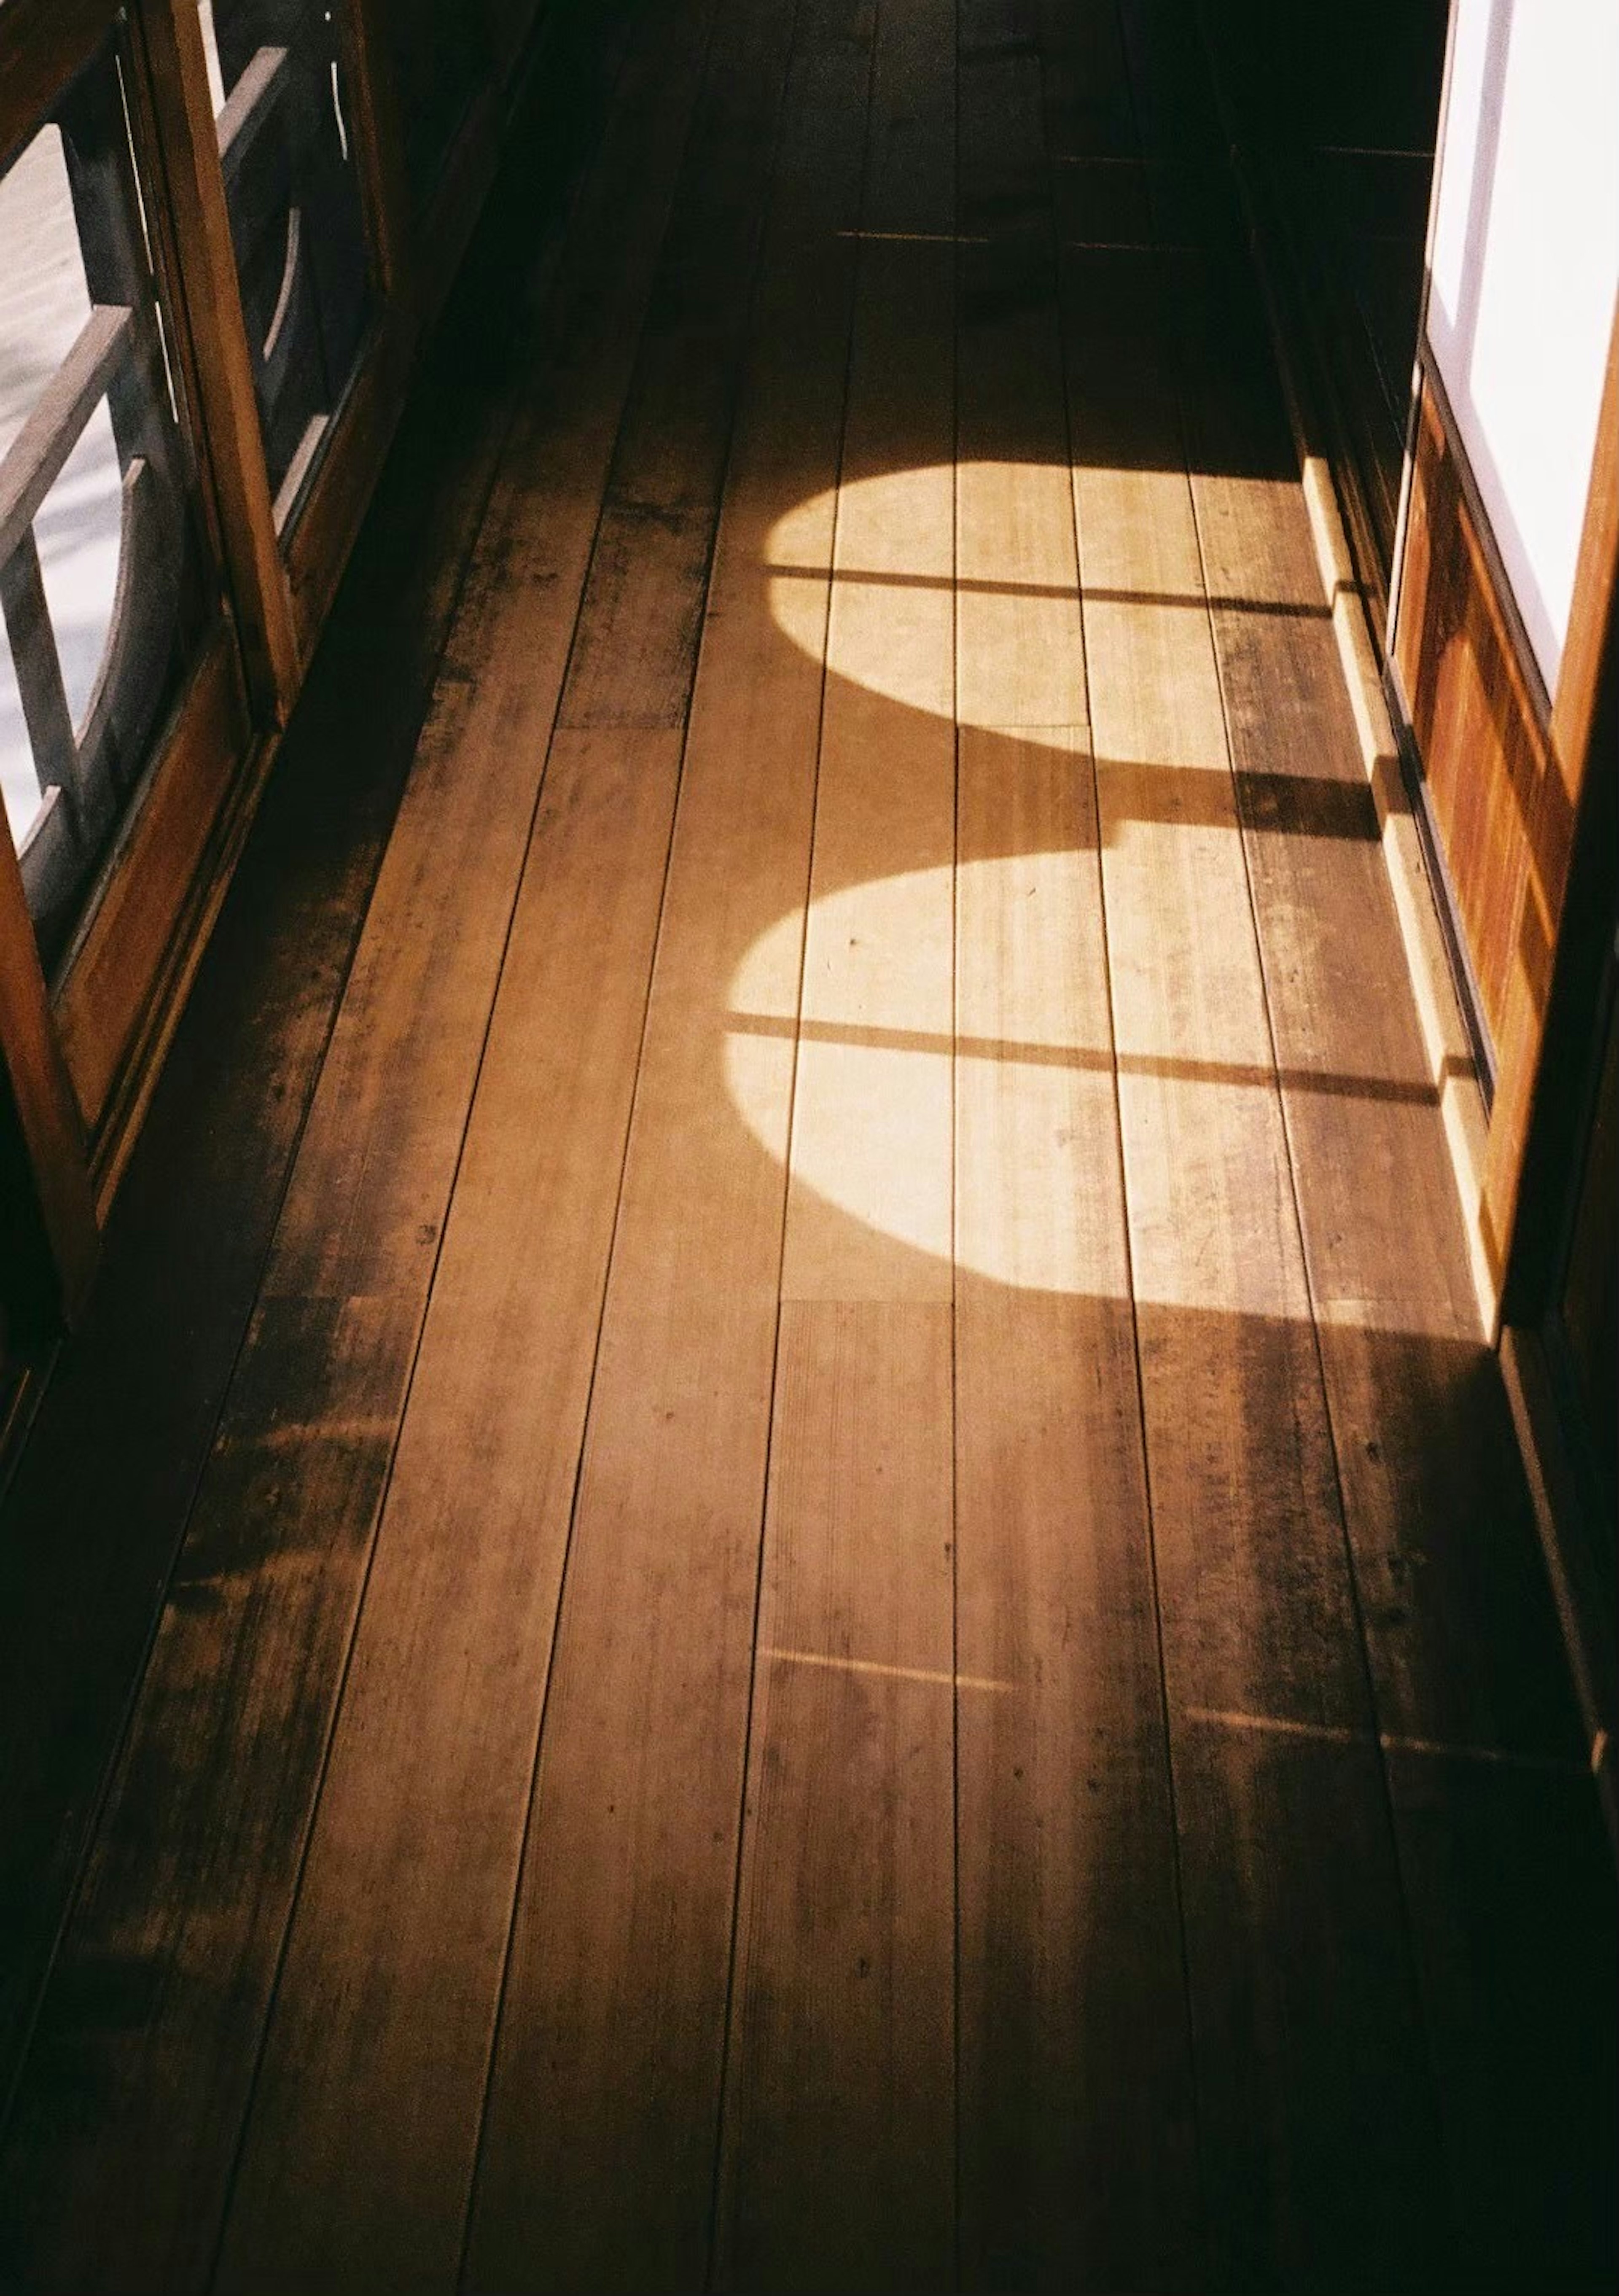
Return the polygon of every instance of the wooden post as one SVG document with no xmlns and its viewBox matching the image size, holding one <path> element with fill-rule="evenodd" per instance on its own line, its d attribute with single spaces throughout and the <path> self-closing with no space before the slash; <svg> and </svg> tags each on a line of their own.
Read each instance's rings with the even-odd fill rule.
<svg viewBox="0 0 1619 2296">
<path fill-rule="evenodd" d="M 199 17 L 194 0 L 142 0 L 135 14 L 149 101 L 167 180 L 173 250 L 194 360 L 203 447 L 215 487 L 225 554 L 250 689 L 258 704 L 283 720 L 297 688 L 298 657 L 287 582 L 279 548 L 241 306 Z"/>
</svg>

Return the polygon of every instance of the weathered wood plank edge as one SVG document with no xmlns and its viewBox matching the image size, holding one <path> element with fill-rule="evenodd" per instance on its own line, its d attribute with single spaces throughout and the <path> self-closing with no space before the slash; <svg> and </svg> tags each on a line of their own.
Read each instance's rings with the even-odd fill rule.
<svg viewBox="0 0 1619 2296">
<path fill-rule="evenodd" d="M 363 929 L 364 920 L 363 916 L 356 922 L 356 946 Z M 115 1775 L 117 1769 L 117 1757 L 109 1767 L 109 1776 Z M 471 549 L 470 549 L 468 562 L 469 565 L 472 562 L 472 559 L 476 554 L 476 537 Z M 537 329 L 544 316 L 544 312 L 533 315 L 535 325 Z M 634 328 L 633 339 L 638 338 L 639 331 L 639 321 L 637 321 Z M 102 1807 L 105 1808 L 105 1793 L 104 1789 L 102 1798 Z M 387 842 L 387 839 L 385 835 L 381 840 L 381 845 L 385 849 Z M 16 2092 L 14 2089 L 12 2102 L 13 2108 L 16 2101 Z M 509 443 L 511 436 L 510 427 L 508 427 L 506 435 Z M 627 381 L 628 364 L 626 359 L 626 377 Z M 127 1731 L 126 1726 L 125 1740 L 127 1743 Z M 132 1702 L 132 1712 L 135 1702 Z M 671 168 L 670 173 L 672 177 L 673 169 Z M 310 1097 L 313 1099 L 313 1090 Z M 137 1690 L 137 1700 L 139 1694 Z"/>
<path fill-rule="evenodd" d="M 1484 1189 L 1490 1115 L 1457 992 L 1438 902 L 1405 781 L 1400 748 L 1380 667 L 1380 645 L 1371 626 L 1370 603 L 1356 577 L 1346 524 L 1329 462 L 1312 442 L 1321 435 L 1307 382 L 1283 318 L 1283 301 L 1257 222 L 1254 193 L 1230 120 L 1222 117 L 1252 266 L 1259 289 L 1309 516 L 1325 603 L 1329 611 L 1368 782 L 1370 786 L 1431 1078 L 1439 1097 L 1445 1136 L 1468 1244 L 1470 1270 L 1482 1322 L 1492 1342 L 1498 1337 L 1502 1271 L 1495 1263 L 1484 1228 Z M 1198 34 L 1206 45 L 1212 39 L 1203 0 L 1194 11 Z M 1223 82 L 1213 72 L 1217 103 L 1224 104 Z"/>
<path fill-rule="evenodd" d="M 142 1048 L 136 1092 L 113 1128 L 122 1136 L 114 1164 L 101 1176 L 103 1204 L 128 1166 L 129 1185 L 111 1217 L 110 1258 L 83 1332 L 17 1398 L 0 1521 L 11 1536 L 54 1435 L 65 1378 L 77 1373 L 113 1306 L 111 1288 L 151 1282 L 146 1238 L 175 1198 L 176 1163 L 212 1155 L 181 1109 L 197 1066 L 217 1060 L 199 1048 L 221 1000 L 234 1013 L 249 992 L 234 936 L 247 934 L 265 964 L 289 898 L 272 887 L 280 845 L 298 830 L 324 770 L 316 758 L 327 720 L 345 710 L 336 661 L 356 613 L 401 559 L 425 570 L 403 600 L 404 619 L 421 629 L 415 675 L 383 737 L 387 750 L 370 783 L 350 789 L 352 818 L 331 834 L 331 885 L 310 897 L 348 908 L 347 951 L 323 980 L 324 1020 L 296 1013 L 310 977 L 308 942 L 294 930 L 300 956 L 271 987 L 272 1006 L 252 1016 L 274 1037 L 279 988 L 284 1025 L 307 1040 L 290 1094 L 281 1072 L 262 1078 L 276 1106 L 242 1128 L 261 1149 L 256 1175 L 241 1184 L 221 1215 L 249 1226 L 241 1278 L 193 1343 L 194 1360 L 212 1355 L 180 1479 L 193 1493 L 211 1444 L 364 919 L 391 820 L 516 409 L 520 367 L 506 354 L 498 381 L 446 350 L 460 333 L 466 292 L 458 291 L 423 348 L 420 377 L 321 656 L 284 737 L 266 743 L 219 829 L 204 903 L 188 931 L 187 962 L 163 1004 L 165 1022 Z M 0 2051 L 0 2128 L 5 2124 L 38 2005 L 77 1888 L 77 1875 L 126 1734 L 191 1503 L 183 1493 L 166 1504 L 176 1526 L 147 1574 L 146 1622 L 92 1791 L 68 1798 L 84 1814 L 60 1846 L 71 1868 L 44 1964 L 30 1983 L 32 2000 Z M 425 424 L 439 438 L 445 424 L 474 428 L 455 483 L 414 484 L 408 462 Z M 539 255 L 526 301 L 541 308 L 570 207 L 588 170 L 589 142 L 572 153 L 559 217 Z M 467 260 L 470 288 L 503 233 L 493 209 Z M 120 1481 L 123 1554 L 129 1557 L 129 1485 Z M 150 1137 L 136 1141 L 150 1108 Z M 391 591 L 383 611 L 399 619 Z M 411 547 L 389 554 L 388 537 Z"/>
</svg>

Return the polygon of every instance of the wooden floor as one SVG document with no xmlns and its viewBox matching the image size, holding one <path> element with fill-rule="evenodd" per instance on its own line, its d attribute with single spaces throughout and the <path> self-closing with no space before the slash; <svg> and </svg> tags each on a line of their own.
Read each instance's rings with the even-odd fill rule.
<svg viewBox="0 0 1619 2296">
<path fill-rule="evenodd" d="M 0 1520 L 4 2148 L 0 2283 L 20 2291 L 1057 2290 L 1593 2290 L 1612 2284 L 1614 1884 L 1495 1365 L 1483 1344 L 1367 785 L 1182 0 L 646 0 L 599 40 L 601 131 L 559 240 L 519 164 L 419 398 L 226 909 L 122 1198 L 93 1309 L 61 1366 Z"/>
</svg>

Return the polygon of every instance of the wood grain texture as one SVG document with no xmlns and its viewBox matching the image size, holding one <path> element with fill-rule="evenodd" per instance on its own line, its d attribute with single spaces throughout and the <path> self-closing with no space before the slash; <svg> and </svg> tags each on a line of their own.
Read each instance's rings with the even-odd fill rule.
<svg viewBox="0 0 1619 2296">
<path fill-rule="evenodd" d="M 237 654 L 229 629 L 217 625 L 202 650 L 120 845 L 117 868 L 59 984 L 53 1006 L 57 1029 L 87 1134 L 98 1147 L 110 1119 L 116 1123 L 118 1086 L 139 1045 L 154 1001 L 161 997 L 176 945 L 184 947 L 186 922 L 206 879 L 205 860 L 252 749 Z"/>
<path fill-rule="evenodd" d="M 954 2150 L 951 1326 L 950 1303 L 901 1300 L 783 1301 L 766 1524 L 718 2234 L 717 2284 L 723 2287 L 936 2289 L 953 2278 Z"/>
<path fill-rule="evenodd" d="M 645 657 L 626 643 L 590 668 L 609 726 L 558 732 L 552 745 L 367 1594 L 222 2262 L 225 2285 L 450 2286 L 459 2265 L 617 1208 L 681 755 L 680 731 L 630 731 L 644 715 Z M 719 26 L 672 225 L 677 233 L 687 184 L 714 196 L 715 124 L 743 86 L 757 102 L 760 14 Z M 666 457 L 662 433 L 632 430 L 613 466 L 626 492 L 637 486 L 639 453 Z M 607 619 L 617 596 L 598 540 L 581 616 Z M 780 82 L 791 14 L 781 11 L 763 54 Z M 666 339 L 652 329 L 642 339 L 638 377 L 663 360 Z M 387 2110 L 402 2091 L 425 2101 L 408 2117 Z M 356 2144 L 350 2118 L 361 2095 L 369 2139 Z M 732 377 L 716 365 L 709 389 L 724 405 Z M 537 2267 L 532 2259 L 499 2268 L 503 2285 Z M 526 1207 L 520 1246 L 508 1227 L 513 1201 Z M 746 208 L 748 174 L 732 189 Z"/>
<path fill-rule="evenodd" d="M 788 89 L 755 318 L 717 543 L 540 1766 L 470 2248 L 473 2276 L 503 2285 L 640 2284 L 649 2273 L 684 2285 L 701 2276 L 707 2244 L 780 1267 L 789 1095 L 821 700 L 822 653 L 784 644 L 759 568 L 782 545 L 825 608 L 855 246 L 832 234 L 856 215 L 869 59 L 835 6 L 802 14 Z"/>
<path fill-rule="evenodd" d="M 97 1636 L 122 1652 L 189 1507 L 190 1536 L 105 1814 L 70 1807 L 61 1857 L 96 1837 L 0 2159 L 0 2276 L 24 2287 L 1227 2289 L 1602 2285 L 1601 2191 L 1614 2083 L 1592 2038 L 1610 1996 L 1614 1910 L 1483 1351 L 1433 1151 L 1435 1078 L 1420 1064 L 1303 523 L 1221 214 L 1201 215 L 1206 101 L 1176 0 L 720 0 L 715 16 L 668 0 L 638 13 L 615 119 L 545 313 L 495 262 L 481 291 L 511 332 L 481 391 L 490 508 L 447 518 L 468 578 L 412 567 L 413 612 L 455 622 L 387 862 L 388 775 L 304 858 L 333 755 L 377 726 L 403 749 L 415 624 L 349 628 L 364 676 L 327 685 L 305 766 L 186 1054 L 189 1102 L 219 1142 L 180 1168 L 221 1246 L 159 1279 L 181 1214 L 148 1241 L 54 1441 L 91 1450 L 124 1357 L 139 1359 L 111 1426 L 136 1470 L 135 1554 L 116 1569 L 117 1466 L 78 1470 L 67 1496 L 104 1517 L 62 1599 L 115 1598 L 58 1693 L 59 1767 L 24 1763 L 23 1859 L 119 1719 L 114 1697 L 72 1721 Z M 143 1302 L 198 1317 L 171 1400 Z M 22 1620 L 40 1619 L 53 1484 L 41 1467 Z M 432 519 L 382 534 L 381 558 L 433 550 Z M 209 1064 L 233 1024 L 247 1029 L 233 1078 Z"/>
<path fill-rule="evenodd" d="M 559 734 L 553 744 L 352 1656 L 233 2201 L 217 2284 L 225 2288 L 449 2289 L 455 2282 L 591 1373 L 679 763 L 679 735 Z M 520 1240 L 509 1228 L 511 1201 L 526 1206 Z"/>
<path fill-rule="evenodd" d="M 6 1501 L 4 1607 L 14 1631 L 14 1663 L 5 1669 L 4 1866 L 0 1916 L 7 1944 L 0 2060 L 9 2088 L 22 2022 L 136 1672 L 252 1300 L 284 1183 L 415 739 L 512 403 L 522 341 L 510 305 L 492 319 L 487 309 L 487 267 L 508 228 L 493 217 L 441 344 L 429 346 L 417 390 L 323 648 L 315 659 L 176 1037 L 109 1229 L 101 1279 L 71 1354 L 59 1369 Z M 153 1327 L 168 1334 L 160 1357 L 143 1342 Z"/>
<path fill-rule="evenodd" d="M 555 393 L 563 366 L 594 383 L 541 435 L 519 423 L 473 570 L 311 1108 L 259 1297 L 203 1481 L 19 2108 L 10 2157 L 24 2269 L 44 2284 L 110 2275 L 102 2243 L 114 2243 L 124 2285 L 191 2286 L 207 2268 L 436 1255 L 605 475 L 685 122 L 667 91 L 683 54 L 677 18 L 674 48 L 643 58 L 663 134 L 649 139 L 627 110 L 597 193 L 618 235 L 638 213 L 642 260 L 626 260 L 609 299 L 587 303 L 530 387 Z M 153 1876 L 142 1849 L 154 1805 L 166 1809 L 174 1857 Z M 215 1794 L 228 1777 L 237 1821 L 215 1827 Z M 183 2071 L 193 2046 L 211 2066 L 206 2084 Z M 119 2015 L 104 2011 L 109 1965 L 117 1972 Z M 107 2144 L 113 2100 L 127 2146 Z M 454 906 L 440 898 L 441 871 L 458 887 Z"/>
<path fill-rule="evenodd" d="M 1214 604 L 1213 630 L 1231 743 L 1241 826 L 1300 1210 L 1303 1242 L 1380 1726 L 1386 1731 L 1463 1745 L 1573 1754 L 1576 1718 L 1558 1655 L 1558 1630 L 1498 1372 L 1476 1319 L 1461 1220 L 1412 998 L 1401 993 L 1398 929 L 1329 623 L 1319 609 L 1320 587 L 1302 500 L 1279 475 L 1288 455 L 1280 411 L 1214 276 L 1196 281 L 1178 304 L 1199 542 Z M 1339 793 L 1339 834 L 1330 827 L 1327 792 Z"/>
<path fill-rule="evenodd" d="M 953 255 L 937 236 L 953 217 L 952 44 L 943 12 L 901 8 L 879 20 L 863 227 L 925 236 L 867 239 L 862 248 L 827 628 L 827 669 L 789 1170 L 788 1210 L 721 2158 L 715 2276 L 726 2285 L 935 2287 L 950 2277 L 953 2251 L 954 1898 L 951 1370 L 953 895 L 954 770 Z"/>
<path fill-rule="evenodd" d="M 1118 256 L 1067 272 L 1071 415 L 1125 1179 L 1185 1908 L 1187 1953 L 1214 2284 L 1241 2288 L 1423 2275 L 1435 2144 L 1416 2004 L 1399 1945 L 1400 1902 L 1313 1329 L 1214 646 L 1202 588 L 1198 535 L 1168 371 L 1165 266 Z"/>
<path fill-rule="evenodd" d="M 1421 759 L 1427 798 L 1484 1017 L 1499 1059 L 1516 968 L 1528 964 L 1541 997 L 1547 986 L 1558 906 L 1569 858 L 1574 794 L 1561 778 L 1465 495 L 1443 418 L 1429 388 L 1425 390 L 1417 430 L 1410 521 L 1394 650 Z"/>
<path fill-rule="evenodd" d="M 164 152 L 167 201 L 187 321 L 184 337 L 209 448 L 209 468 L 251 697 L 257 706 L 278 716 L 290 705 L 302 673 L 290 596 L 278 545 L 224 188 L 199 13 L 186 0 L 160 0 L 143 13 L 138 34 L 145 88 Z"/>
<path fill-rule="evenodd" d="M 951 1298 L 950 1050 L 954 782 L 952 250 L 937 244 L 872 242 L 863 250 L 827 638 L 828 659 L 782 1283 L 784 1299 Z"/>
<path fill-rule="evenodd" d="M 1200 2249 L 1191 2091 L 1171 1807 L 1108 1013 L 1092 782 L 1083 731 L 961 734 L 957 911 L 955 1339 L 961 2272 L 969 2287 L 1184 2288 L 1196 2281 Z"/>
</svg>

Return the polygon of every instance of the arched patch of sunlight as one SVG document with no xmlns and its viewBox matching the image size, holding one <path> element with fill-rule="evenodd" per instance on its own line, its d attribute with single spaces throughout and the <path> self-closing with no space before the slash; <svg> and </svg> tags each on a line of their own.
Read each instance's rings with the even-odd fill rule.
<svg viewBox="0 0 1619 2296">
<path fill-rule="evenodd" d="M 816 895 L 758 931 L 732 972 L 721 1021 L 726 1094 L 759 1146 L 780 1160 L 797 1058 L 790 1222 L 852 1221 L 872 1242 L 1014 1290 L 1297 1324 L 1312 1317 L 1279 1086 L 1368 1113 L 1374 1149 L 1378 1121 L 1426 1120 L 1435 1091 L 1427 1076 L 1360 1078 L 1301 1065 L 1278 1076 L 1255 948 L 1246 942 L 1181 947 L 1151 929 L 1154 914 L 1213 877 L 1243 873 L 1242 838 L 1209 630 L 1209 607 L 1326 619 L 1330 611 L 1295 568 L 1274 569 L 1275 595 L 1225 595 L 1243 554 L 1214 521 L 1206 570 L 1198 562 L 1184 472 L 1123 471 L 1092 508 L 1083 630 L 1075 576 L 1074 488 L 1103 474 L 1043 463 L 966 463 L 857 475 L 798 503 L 769 529 L 762 566 L 774 625 L 824 669 L 843 738 L 908 755 L 918 722 L 967 729 L 979 770 L 1010 776 L 990 844 L 946 864 L 936 832 L 887 799 L 871 808 L 859 853 L 841 842 Z M 1386 1324 L 1390 1301 L 1362 1297 L 1345 1269 L 1314 1307 L 1322 1324 Z M 1231 1168 L 1209 1201 L 1189 1185 L 1174 1147 L 1191 1128 Z M 1114 549 L 1121 520 L 1170 537 L 1143 582 L 1143 551 Z M 954 919 L 953 1009 L 941 993 L 938 955 L 914 960 Z M 1134 925 L 1100 945 L 1099 844 L 1109 894 Z M 1071 765 L 1085 783 L 1083 800 L 1051 809 L 1050 777 Z M 1109 665 L 1100 692 L 1085 691 L 1087 637 Z M 1223 1014 L 1219 1046 L 1204 1043 L 1197 1013 Z M 988 703 L 998 693 L 1026 704 L 1020 723 Z M 1132 1272 L 1123 1208 L 1127 1191 L 1137 1258 Z"/>
<path fill-rule="evenodd" d="M 767 539 L 765 565 L 772 618 L 789 639 L 819 660 L 826 644 L 830 668 L 885 700 L 933 713 L 948 707 L 952 669 L 946 652 L 953 618 L 959 623 L 954 673 L 956 722 L 981 727 L 1005 722 L 1006 709 L 985 666 L 1012 653 L 1024 671 L 1026 694 L 1043 669 L 1052 693 L 1041 722 L 1070 724 L 1084 713 L 1070 472 L 1061 465 L 1030 462 L 964 463 L 959 465 L 918 465 L 845 480 L 839 490 L 812 496 L 777 521 Z M 835 504 L 838 535 L 837 605 L 828 642 L 825 543 Z"/>
<path fill-rule="evenodd" d="M 1055 1007 L 1035 1037 L 1026 1040 L 919 1027 L 901 982 L 890 996 L 869 990 L 847 1011 L 825 1003 L 804 1027 L 805 1042 L 835 1052 L 849 1101 L 879 1111 L 923 1098 L 949 1109 L 953 1077 L 961 1136 L 954 1245 L 957 1264 L 1010 1286 L 1085 1295 L 1128 1296 L 1121 1239 L 1100 1234 L 1075 1170 L 1088 1154 L 1113 1152 L 1108 1046 L 1062 1024 Z M 977 899 L 1067 898 L 1075 856 L 1060 852 L 1018 855 L 865 881 L 814 902 L 812 940 L 824 947 L 904 937 L 917 912 L 957 898 L 966 909 Z M 796 911 L 780 918 L 753 942 L 733 975 L 725 1021 L 724 1072 L 732 1100 L 756 1138 L 773 1152 L 780 1134 L 783 1059 L 798 1028 L 795 1013 L 781 1011 L 781 983 L 797 978 L 803 920 Z M 932 1189 L 907 1190 L 901 1139 L 889 1144 L 892 1152 L 850 1154 L 843 1139 L 801 1132 L 793 1150 L 795 1178 L 854 1220 L 923 1255 L 951 1256 Z M 1015 1203 L 976 1204 L 971 1185 L 976 1124 L 990 1123 L 1028 1180 Z"/>
</svg>

